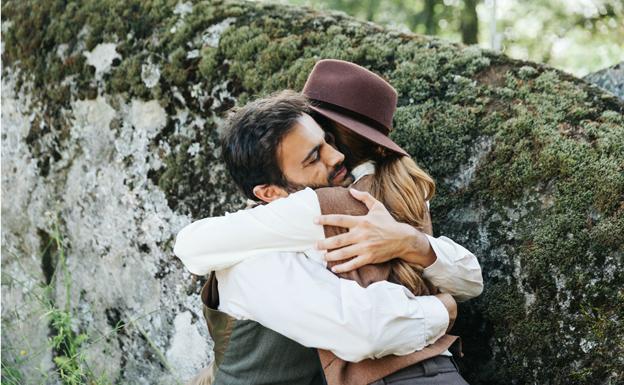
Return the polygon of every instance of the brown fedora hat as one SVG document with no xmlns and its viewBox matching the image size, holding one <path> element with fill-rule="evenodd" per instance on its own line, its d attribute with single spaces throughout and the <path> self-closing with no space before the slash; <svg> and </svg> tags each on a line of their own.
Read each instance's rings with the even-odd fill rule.
<svg viewBox="0 0 624 385">
<path fill-rule="evenodd" d="M 340 60 L 324 59 L 317 62 L 311 72 L 304 86 L 302 93 L 314 102 L 312 109 L 327 118 L 341 124 L 356 133 L 382 146 L 402 155 L 409 155 L 404 150 L 390 139 L 388 135 L 392 130 L 392 121 L 397 105 L 397 92 L 391 85 L 379 76 L 368 70 L 356 64 Z"/>
</svg>

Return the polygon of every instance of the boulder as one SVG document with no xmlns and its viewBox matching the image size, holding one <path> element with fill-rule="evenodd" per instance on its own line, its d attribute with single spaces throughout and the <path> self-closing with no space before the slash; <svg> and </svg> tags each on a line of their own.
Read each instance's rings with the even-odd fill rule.
<svg viewBox="0 0 624 385">
<path fill-rule="evenodd" d="M 582 78 L 587 81 L 601 87 L 617 96 L 624 101 L 624 62 L 621 62 L 612 66 L 589 74 Z"/>
<path fill-rule="evenodd" d="M 100 379 L 113 383 L 170 384 L 185 381 L 212 359 L 211 342 L 202 316 L 199 291 L 203 278 L 190 275 L 171 252 L 176 233 L 193 220 L 242 207 L 244 200 L 228 177 L 220 158 L 218 139 L 228 108 L 283 88 L 301 89 L 314 63 L 323 57 L 356 62 L 385 77 L 400 93 L 393 138 L 437 180 L 437 196 L 430 202 L 435 234 L 449 236 L 479 256 L 486 285 L 481 297 L 461 305 L 456 330 L 464 340 L 463 372 L 471 384 L 612 384 L 624 382 L 624 117 L 624 104 L 612 95 L 580 79 L 544 65 L 510 59 L 495 52 L 384 28 L 337 13 L 263 3 L 221 0 L 196 2 L 87 0 L 79 2 L 23 0 L 2 3 L 2 383 L 58 383 L 69 373 L 83 383 Z"/>
</svg>

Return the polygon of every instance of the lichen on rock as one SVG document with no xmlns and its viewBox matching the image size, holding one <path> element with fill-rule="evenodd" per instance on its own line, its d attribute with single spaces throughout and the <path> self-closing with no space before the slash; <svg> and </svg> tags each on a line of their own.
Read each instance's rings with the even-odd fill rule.
<svg viewBox="0 0 624 385">
<path fill-rule="evenodd" d="M 44 241 L 54 225 L 44 212 L 57 209 L 67 244 L 67 260 L 74 280 L 71 299 L 77 330 L 91 335 L 112 330 L 120 322 L 127 326 L 94 344 L 88 353 L 96 371 L 117 383 L 171 383 L 189 378 L 209 356 L 210 343 L 198 299 L 199 281 L 186 272 L 171 251 L 175 233 L 192 220 L 241 207 L 243 199 L 227 176 L 219 155 L 218 136 L 228 108 L 282 88 L 301 89 L 312 66 L 319 58 L 338 58 L 359 63 L 391 81 L 400 95 L 393 136 L 437 181 L 437 194 L 431 203 L 435 233 L 451 237 L 476 253 L 484 269 L 485 291 L 480 298 L 461 305 L 457 330 L 464 340 L 466 378 L 473 384 L 545 383 L 562 384 L 609 384 L 623 381 L 624 334 L 621 323 L 624 312 L 624 204 L 624 105 L 617 98 L 570 75 L 536 63 L 516 61 L 495 53 L 427 37 L 406 34 L 357 21 L 339 13 L 321 13 L 304 8 L 242 1 L 89 1 L 67 4 L 60 2 L 12 1 L 3 2 L 2 194 L 2 215 L 3 361 L 19 367 L 32 382 L 37 382 L 35 360 L 50 366 L 52 350 L 41 356 L 19 357 L 19 334 L 27 331 L 45 352 L 45 330 L 31 320 L 38 306 L 30 302 L 21 313 L 9 313 L 22 296 L 5 272 L 34 284 L 46 279 L 40 261 Z M 198 358 L 183 366 L 180 345 L 192 338 Z M 107 47 L 104 63 L 92 62 L 99 48 Z M 65 297 L 59 284 L 52 295 L 61 304 Z"/>
<path fill-rule="evenodd" d="M 587 75 L 582 79 L 597 85 L 619 97 L 620 99 L 624 100 L 624 62 L 621 62 L 608 68 L 603 69 Z"/>
</svg>

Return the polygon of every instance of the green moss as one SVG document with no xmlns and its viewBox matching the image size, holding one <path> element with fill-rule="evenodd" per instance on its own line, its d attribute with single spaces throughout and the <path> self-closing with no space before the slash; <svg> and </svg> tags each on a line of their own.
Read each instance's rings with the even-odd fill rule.
<svg viewBox="0 0 624 385">
<path fill-rule="evenodd" d="M 201 52 L 201 59 L 198 66 L 199 73 L 208 81 L 212 79 L 216 75 L 215 70 L 216 72 L 220 63 L 217 60 L 217 50 L 212 47 L 204 47 Z"/>
</svg>

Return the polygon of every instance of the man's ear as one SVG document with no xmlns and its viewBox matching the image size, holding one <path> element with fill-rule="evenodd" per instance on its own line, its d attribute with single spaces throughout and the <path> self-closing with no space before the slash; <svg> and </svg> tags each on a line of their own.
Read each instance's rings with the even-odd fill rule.
<svg viewBox="0 0 624 385">
<path fill-rule="evenodd" d="M 286 197 L 290 194 L 284 189 L 275 185 L 269 185 L 265 184 L 263 185 L 258 185 L 253 188 L 253 192 L 256 197 L 261 200 L 267 203 L 280 198 Z"/>
</svg>

